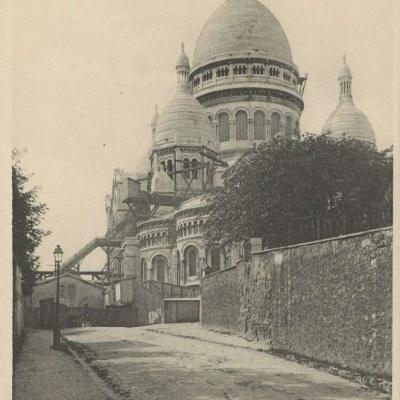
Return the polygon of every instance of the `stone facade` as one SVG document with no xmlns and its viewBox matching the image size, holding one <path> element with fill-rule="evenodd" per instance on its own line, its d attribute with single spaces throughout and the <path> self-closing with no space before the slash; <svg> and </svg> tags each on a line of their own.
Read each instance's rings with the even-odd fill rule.
<svg viewBox="0 0 400 400">
<path fill-rule="evenodd" d="M 238 263 L 237 267 L 202 279 L 202 320 L 203 324 L 222 331 L 232 331 L 249 337 L 267 340 L 274 350 L 295 354 L 340 367 L 384 377 L 391 377 L 392 315 L 392 228 L 387 228 L 299 245 L 253 253 L 252 263 Z"/>
</svg>

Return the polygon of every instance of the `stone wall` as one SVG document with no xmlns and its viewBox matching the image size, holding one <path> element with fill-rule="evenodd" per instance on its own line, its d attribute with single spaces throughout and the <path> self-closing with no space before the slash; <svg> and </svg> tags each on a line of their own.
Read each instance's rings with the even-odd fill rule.
<svg viewBox="0 0 400 400">
<path fill-rule="evenodd" d="M 286 353 L 292 353 L 363 373 L 387 377 L 391 375 L 392 273 L 392 229 L 381 229 L 326 240 L 255 253 L 251 264 L 244 264 L 231 271 L 218 273 L 203 281 L 202 319 L 206 325 L 222 330 L 226 329 L 225 313 L 230 320 L 230 327 L 238 333 L 253 338 L 264 338 L 269 341 L 272 349 Z"/>
<path fill-rule="evenodd" d="M 201 323 L 209 328 L 221 331 L 234 333 L 239 331 L 240 301 L 240 297 L 238 273 L 238 269 L 236 266 L 210 275 L 202 278 L 201 291 L 201 296 L 202 300 L 201 307 Z"/>
</svg>

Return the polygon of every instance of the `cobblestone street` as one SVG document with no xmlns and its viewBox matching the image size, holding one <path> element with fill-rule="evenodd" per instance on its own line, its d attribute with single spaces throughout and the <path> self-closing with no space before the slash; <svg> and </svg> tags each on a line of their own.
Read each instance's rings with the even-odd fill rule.
<svg viewBox="0 0 400 400">
<path fill-rule="evenodd" d="M 247 342 L 242 339 L 205 331 L 199 337 L 189 334 L 192 330 L 190 324 L 182 324 L 181 335 L 176 325 L 172 328 L 160 326 L 137 328 L 89 328 L 69 330 L 63 333 L 69 343 L 114 390 L 123 399 L 153 400 L 157 399 L 192 400 L 220 399 L 283 400 L 323 400 L 390 399 L 390 396 L 370 390 L 341 378 L 263 353 L 252 348 L 243 348 Z"/>
</svg>

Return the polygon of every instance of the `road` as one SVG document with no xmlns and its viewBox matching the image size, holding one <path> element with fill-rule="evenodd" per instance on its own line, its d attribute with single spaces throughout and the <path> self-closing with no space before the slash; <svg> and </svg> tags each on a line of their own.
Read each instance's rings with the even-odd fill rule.
<svg viewBox="0 0 400 400">
<path fill-rule="evenodd" d="M 67 339 L 79 353 L 84 355 L 93 368 L 113 387 L 122 399 L 159 400 L 169 399 L 178 400 L 267 400 L 323 400 L 390 399 L 390 396 L 370 390 L 341 378 L 258 351 L 206 342 L 149 331 L 145 328 L 85 328 L 71 330 L 65 333 Z"/>
</svg>

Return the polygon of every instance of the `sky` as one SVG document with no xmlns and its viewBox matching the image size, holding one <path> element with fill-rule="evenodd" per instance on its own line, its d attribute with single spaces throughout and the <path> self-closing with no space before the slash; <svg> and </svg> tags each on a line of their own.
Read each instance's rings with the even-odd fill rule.
<svg viewBox="0 0 400 400">
<path fill-rule="evenodd" d="M 198 35 L 210 14 L 223 0 L 153 0 L 148 2 L 135 0 L 15 0 L 13 4 L 12 85 L 13 102 L 12 109 L 13 146 L 27 151 L 22 156 L 22 166 L 32 175 L 30 184 L 40 186 L 39 197 L 49 208 L 43 227 L 51 231 L 38 250 L 44 270 L 54 263 L 52 253 L 57 243 L 61 245 L 67 258 L 96 236 L 104 235 L 106 228 L 104 196 L 110 193 L 114 167 L 132 171 L 151 144 L 150 123 L 156 103 L 162 109 L 175 92 L 175 64 L 183 40 L 188 56 L 192 57 Z M 301 121 L 302 130 L 318 133 L 338 102 L 338 86 L 337 77 L 344 52 L 353 74 L 353 94 L 356 105 L 366 114 L 375 130 L 378 147 L 382 149 L 392 145 L 394 132 L 395 60 L 394 36 L 395 22 L 395 0 L 262 0 L 281 23 L 290 43 L 294 61 L 302 75 L 309 73 L 304 96 L 305 106 Z M 98 254 L 86 260 L 86 267 L 97 269 L 102 266 L 102 256 Z"/>
</svg>

